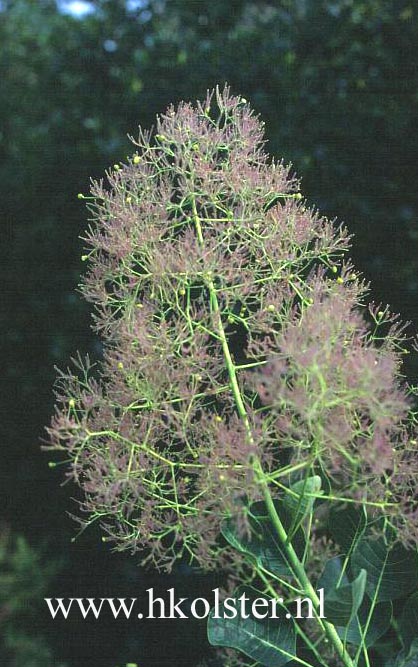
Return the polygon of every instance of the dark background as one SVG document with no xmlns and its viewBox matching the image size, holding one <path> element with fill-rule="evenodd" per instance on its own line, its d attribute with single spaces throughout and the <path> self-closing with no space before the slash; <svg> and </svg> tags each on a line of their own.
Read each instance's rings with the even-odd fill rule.
<svg viewBox="0 0 418 667">
<path fill-rule="evenodd" d="M 78 528 L 66 513 L 76 511 L 77 490 L 63 483 L 62 467 L 48 468 L 48 455 L 40 452 L 40 439 L 53 411 L 54 364 L 64 367 L 77 350 L 99 358 L 101 346 L 91 333 L 89 311 L 75 291 L 83 268 L 81 235 L 89 215 L 76 193 L 88 191 L 90 177 L 102 177 L 106 168 L 132 152 L 126 133 L 136 134 L 138 124 L 148 127 L 170 102 L 198 99 L 216 84 L 230 83 L 233 93 L 244 95 L 265 121 L 269 153 L 292 162 L 302 181 L 302 192 L 328 216 L 346 222 L 354 237 L 352 255 L 358 269 L 372 282 L 372 299 L 388 304 L 418 328 L 418 8 L 414 0 L 257 0 L 103 0 L 57 3 L 52 0 L 3 0 L 0 4 L 0 165 L 1 239 L 2 342 L 0 463 L 3 522 L 0 528 L 0 664 L 9 667 L 120 667 L 130 660 L 142 667 L 177 664 L 196 667 L 207 650 L 204 622 L 128 622 L 103 617 L 98 621 L 51 621 L 44 608 L 43 596 L 141 596 L 150 585 L 163 591 L 174 585 L 178 593 L 196 598 L 208 592 L 215 581 L 180 569 L 169 577 L 141 571 L 137 558 L 111 553 L 93 529 L 71 542 Z M 418 359 L 411 354 L 404 370 L 412 380 L 418 375 Z"/>
</svg>

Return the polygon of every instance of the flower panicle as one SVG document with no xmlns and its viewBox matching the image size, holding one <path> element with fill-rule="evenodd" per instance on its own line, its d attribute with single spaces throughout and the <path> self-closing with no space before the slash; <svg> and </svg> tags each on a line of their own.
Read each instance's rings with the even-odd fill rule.
<svg viewBox="0 0 418 667">
<path fill-rule="evenodd" d="M 265 151 L 264 126 L 247 102 L 226 88 L 209 92 L 204 101 L 170 106 L 150 131 L 139 130 L 133 156 L 107 170 L 106 179 L 91 183 L 90 218 L 84 237 L 87 269 L 79 290 L 93 306 L 93 325 L 103 345 L 103 359 L 96 368 L 77 357 L 73 368 L 58 375 L 56 412 L 48 430 L 48 446 L 66 454 L 68 475 L 82 488 L 81 510 L 87 525 L 97 520 L 116 550 L 141 551 L 145 562 L 170 569 L 178 556 L 209 568 L 229 563 L 233 554 L 218 540 L 223 519 L 234 516 L 241 532 L 248 530 L 245 506 L 262 498 L 254 463 L 256 459 L 267 476 L 287 465 L 308 460 L 329 475 L 330 483 L 353 495 L 366 488 L 375 473 L 395 474 L 403 422 L 411 408 L 399 375 L 403 325 L 371 308 L 372 329 L 363 313 L 368 287 L 347 257 L 352 241 L 347 230 L 306 205 L 290 167 L 271 160 Z M 389 343 L 380 340 L 380 324 L 389 327 Z"/>
</svg>

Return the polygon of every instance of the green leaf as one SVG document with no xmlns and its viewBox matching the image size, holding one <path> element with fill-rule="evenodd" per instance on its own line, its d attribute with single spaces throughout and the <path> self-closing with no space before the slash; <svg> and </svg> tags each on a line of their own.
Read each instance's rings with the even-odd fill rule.
<svg viewBox="0 0 418 667">
<path fill-rule="evenodd" d="M 274 528 L 264 501 L 258 501 L 251 504 L 248 514 L 251 535 L 240 535 L 237 529 L 233 519 L 226 519 L 221 526 L 221 531 L 226 540 L 236 549 L 255 558 L 258 565 L 278 576 L 292 575 L 292 571 L 287 561 L 285 553 Z M 276 510 L 286 530 L 291 538 L 293 546 L 298 556 L 302 558 L 306 542 L 304 533 L 299 525 L 312 508 L 316 498 L 309 494 L 318 494 L 321 486 L 321 480 L 319 476 L 314 476 L 304 480 L 300 480 L 291 486 L 292 493 L 288 493 L 282 498 L 273 500 Z"/>
<path fill-rule="evenodd" d="M 342 564 L 340 556 L 329 560 L 326 564 L 323 573 L 318 581 L 317 588 L 324 588 L 325 603 L 324 605 L 326 618 L 335 625 L 344 626 L 348 624 L 356 614 L 363 600 L 365 590 L 367 575 L 366 570 L 361 570 L 358 576 L 350 583 L 345 573 L 341 576 L 342 570 Z"/>
<path fill-rule="evenodd" d="M 359 574 L 362 569 L 366 570 L 367 574 L 366 590 L 372 599 L 376 593 L 377 601 L 388 601 L 404 597 L 417 587 L 418 579 L 418 558 L 415 552 L 406 550 L 402 545 L 397 544 L 388 546 L 383 538 L 377 538 L 370 536 L 362 538 L 356 546 L 351 557 L 351 566 L 355 576 Z"/>
<path fill-rule="evenodd" d="M 210 643 L 215 646 L 223 646 L 237 649 L 265 667 L 283 667 L 296 656 L 296 639 L 293 621 L 285 618 L 281 619 L 270 618 L 258 619 L 252 615 L 248 618 L 243 618 L 240 612 L 240 605 L 236 602 L 244 593 L 252 603 L 257 598 L 268 599 L 259 592 L 248 586 L 241 586 L 234 593 L 235 606 L 237 613 L 235 618 L 216 618 L 213 609 L 208 619 L 208 638 Z M 226 608 L 221 608 L 219 616 L 226 614 L 231 615 L 231 611 Z M 250 605 L 246 604 L 246 609 L 249 614 Z M 267 613 L 265 609 L 261 613 Z"/>
<path fill-rule="evenodd" d="M 367 629 L 367 633 L 363 639 L 362 635 L 365 631 L 371 606 L 371 601 L 366 597 L 362 603 L 358 612 L 352 619 L 349 624 L 344 627 L 340 626 L 335 627 L 341 639 L 357 646 L 364 644 L 368 647 L 372 646 L 389 628 L 392 616 L 392 605 L 389 601 L 376 604 Z"/>
<path fill-rule="evenodd" d="M 316 500 L 315 496 L 320 495 L 321 485 L 321 478 L 317 475 L 301 480 L 293 484 L 290 488 L 292 493 L 286 493 L 283 500 L 283 506 L 286 514 L 291 518 L 292 524 L 299 526 L 302 521 L 311 511 Z"/>
<path fill-rule="evenodd" d="M 347 554 L 350 551 L 362 535 L 366 527 L 366 519 L 363 511 L 356 509 L 351 503 L 346 506 L 336 505 L 331 506 L 328 522 L 328 527 L 334 539 Z"/>
<path fill-rule="evenodd" d="M 399 628 L 404 647 L 408 652 L 414 640 L 418 641 L 417 634 L 418 636 L 418 592 L 416 592 L 406 601 L 399 623 Z"/>
<path fill-rule="evenodd" d="M 233 519 L 228 519 L 222 522 L 221 531 L 226 540 L 237 550 L 250 556 L 256 560 L 257 565 L 279 576 L 292 576 L 292 571 L 287 561 L 283 547 L 276 534 L 264 503 L 260 501 L 251 505 L 249 512 L 249 522 L 251 535 L 240 535 Z M 292 543 L 299 557 L 303 556 L 305 545 L 305 538 L 303 532 L 300 528 L 292 538 Z M 278 502 L 274 504 L 279 513 Z"/>
</svg>

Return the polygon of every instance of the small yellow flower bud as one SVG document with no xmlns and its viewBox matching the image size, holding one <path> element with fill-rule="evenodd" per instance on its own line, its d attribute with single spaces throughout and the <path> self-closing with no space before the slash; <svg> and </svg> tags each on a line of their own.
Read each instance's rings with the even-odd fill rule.
<svg viewBox="0 0 418 667">
<path fill-rule="evenodd" d="M 342 284 L 344 283 L 344 280 L 340 275 L 337 279 L 337 283 Z"/>
<path fill-rule="evenodd" d="M 199 151 L 199 145 L 196 141 L 195 143 L 193 143 L 191 147 L 193 151 Z"/>
<path fill-rule="evenodd" d="M 48 467 L 51 468 L 52 468 L 56 467 L 57 463 L 52 461 L 49 461 L 48 463 Z"/>
<path fill-rule="evenodd" d="M 384 316 L 384 312 L 382 311 L 380 311 L 377 313 L 377 317 L 380 319 Z"/>
<path fill-rule="evenodd" d="M 140 156 L 136 155 L 133 158 L 133 162 L 134 164 L 138 164 L 141 160 Z"/>
<path fill-rule="evenodd" d="M 219 476 L 219 480 L 222 482 L 226 480 L 226 478 L 224 474 L 220 474 Z"/>
<path fill-rule="evenodd" d="M 118 362 L 117 367 L 119 367 L 117 368 L 121 370 L 125 367 L 124 366 L 122 362 Z"/>
<path fill-rule="evenodd" d="M 121 169 L 120 165 L 116 163 L 113 166 L 114 170 L 117 171 Z"/>
<path fill-rule="evenodd" d="M 87 261 L 88 257 L 88 255 L 82 255 L 81 257 L 81 261 L 83 262 Z"/>
<path fill-rule="evenodd" d="M 74 398 L 71 398 L 69 401 L 69 406 L 70 408 L 74 408 L 75 406 L 75 402 Z"/>
<path fill-rule="evenodd" d="M 271 312 L 275 311 L 275 307 L 274 304 L 269 304 L 267 308 L 267 310 Z"/>
<path fill-rule="evenodd" d="M 302 194 L 299 192 L 300 193 L 296 193 L 295 198 L 296 199 L 298 200 L 302 199 Z"/>
<path fill-rule="evenodd" d="M 77 196 L 78 199 L 84 199 L 84 195 L 82 193 L 78 193 Z"/>
<path fill-rule="evenodd" d="M 215 421 L 220 422 L 222 422 L 223 421 L 221 416 L 220 415 L 216 415 L 215 417 Z"/>
<path fill-rule="evenodd" d="M 338 269 L 337 266 L 333 265 L 331 269 L 333 273 L 337 273 Z"/>
<path fill-rule="evenodd" d="M 179 291 L 179 295 L 183 296 L 187 293 L 186 292 L 184 288 L 180 288 Z"/>
<path fill-rule="evenodd" d="M 229 323 L 234 323 L 235 319 L 234 316 L 230 315 L 229 315 L 227 319 Z"/>
<path fill-rule="evenodd" d="M 126 203 L 130 204 L 132 201 L 132 197 L 130 196 L 129 195 L 126 199 Z"/>
</svg>

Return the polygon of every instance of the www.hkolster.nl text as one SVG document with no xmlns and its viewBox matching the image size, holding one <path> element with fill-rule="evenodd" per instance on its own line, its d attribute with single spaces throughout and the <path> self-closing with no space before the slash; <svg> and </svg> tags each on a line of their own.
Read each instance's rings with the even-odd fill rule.
<svg viewBox="0 0 418 667">
<path fill-rule="evenodd" d="M 282 598 L 251 598 L 245 593 L 236 598 L 229 597 L 222 599 L 218 588 L 212 589 L 214 598 L 212 602 L 202 597 L 193 599 L 176 597 L 174 588 L 167 589 L 168 597 L 164 598 L 155 596 L 153 587 L 146 590 L 145 606 L 148 613 L 137 612 L 137 607 L 141 601 L 137 598 L 44 598 L 52 618 L 60 617 L 66 619 L 70 616 L 81 614 L 82 618 L 92 617 L 97 619 L 108 610 L 114 618 L 163 619 L 182 619 L 193 618 L 202 619 L 208 617 L 210 613 L 215 618 L 233 619 L 238 616 L 244 619 L 251 617 L 261 620 L 267 618 L 326 618 L 324 614 L 324 589 L 319 589 L 317 593 L 320 604 L 317 610 L 314 610 L 311 600 L 307 598 L 294 598 L 295 612 L 291 615 L 285 606 Z"/>
</svg>

